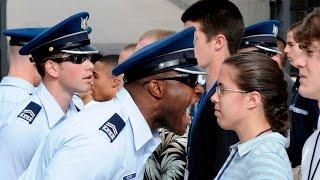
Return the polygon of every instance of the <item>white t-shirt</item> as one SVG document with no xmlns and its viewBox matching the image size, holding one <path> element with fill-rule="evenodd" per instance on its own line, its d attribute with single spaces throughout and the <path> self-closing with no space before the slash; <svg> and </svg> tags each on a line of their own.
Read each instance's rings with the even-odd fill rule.
<svg viewBox="0 0 320 180">
<path fill-rule="evenodd" d="M 302 155 L 301 169 L 302 171 L 302 180 L 307 180 L 312 178 L 312 176 L 314 180 L 319 180 L 320 178 L 320 133 L 320 129 L 318 129 L 309 137 L 304 145 Z M 311 163 L 312 160 L 312 165 Z"/>
</svg>

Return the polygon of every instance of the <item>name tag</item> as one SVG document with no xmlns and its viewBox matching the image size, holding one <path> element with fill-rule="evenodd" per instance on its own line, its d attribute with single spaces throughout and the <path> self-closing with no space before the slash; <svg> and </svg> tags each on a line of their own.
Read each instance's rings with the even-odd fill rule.
<svg viewBox="0 0 320 180">
<path fill-rule="evenodd" d="M 123 180 L 127 180 L 134 179 L 136 177 L 136 173 L 131 173 L 133 174 L 130 174 L 126 176 L 123 177 Z"/>
<path fill-rule="evenodd" d="M 292 105 L 290 105 L 289 110 L 293 111 L 293 112 L 304 115 L 308 115 L 308 111 L 298 108 Z"/>
</svg>

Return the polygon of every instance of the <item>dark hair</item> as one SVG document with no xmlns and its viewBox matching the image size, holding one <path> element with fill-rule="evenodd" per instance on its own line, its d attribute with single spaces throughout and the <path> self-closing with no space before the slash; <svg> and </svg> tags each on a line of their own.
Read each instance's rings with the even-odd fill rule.
<svg viewBox="0 0 320 180">
<path fill-rule="evenodd" d="M 293 33 L 293 37 L 296 42 L 298 41 L 297 38 L 297 33 L 299 28 L 302 23 L 302 21 L 299 21 L 291 25 L 290 26 L 287 31 L 288 32 L 292 31 Z"/>
<path fill-rule="evenodd" d="M 52 54 L 44 56 L 32 56 L 33 61 L 35 62 L 36 68 L 39 74 L 42 78 L 45 76 L 45 63 L 50 59 L 59 58 L 66 54 L 67 53 L 54 53 L 56 54 Z"/>
<path fill-rule="evenodd" d="M 314 41 L 320 41 L 320 7 L 317 7 L 309 14 L 304 18 L 301 25 L 300 25 L 296 34 L 297 34 L 297 41 L 304 46 L 307 47 Z"/>
<path fill-rule="evenodd" d="M 118 65 L 119 55 L 112 54 L 110 55 L 103 56 L 97 59 L 95 59 L 97 60 L 93 63 L 100 62 L 106 65 L 110 65 L 114 67 L 114 66 Z"/>
<path fill-rule="evenodd" d="M 226 59 L 223 63 L 231 66 L 236 70 L 236 74 L 235 81 L 238 87 L 242 90 L 250 92 L 255 91 L 259 92 L 261 96 L 265 114 L 271 126 L 273 131 L 282 133 L 283 135 L 287 132 L 289 121 L 288 116 L 288 112 L 287 97 L 288 99 L 287 85 L 282 71 L 277 63 L 268 56 L 264 54 L 255 52 L 251 52 L 247 53 L 242 53 L 236 54 Z"/>
<path fill-rule="evenodd" d="M 240 44 L 244 31 L 244 25 L 243 18 L 238 8 L 232 2 L 225 0 L 216 1 L 210 0 L 200 0 L 192 5 L 188 8 L 186 10 L 182 15 L 181 19 L 184 23 L 188 21 L 194 21 L 199 22 L 201 29 L 204 33 L 208 41 L 212 39 L 216 35 L 220 33 L 224 35 L 227 38 L 229 50 L 231 54 L 236 53 Z"/>
</svg>

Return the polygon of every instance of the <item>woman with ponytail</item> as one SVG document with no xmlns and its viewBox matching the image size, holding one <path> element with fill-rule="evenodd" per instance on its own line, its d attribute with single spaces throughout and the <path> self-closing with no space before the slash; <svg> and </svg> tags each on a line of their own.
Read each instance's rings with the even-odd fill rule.
<svg viewBox="0 0 320 180">
<path fill-rule="evenodd" d="M 215 103 L 214 108 L 218 123 L 223 129 L 235 131 L 240 141 L 230 147 L 231 153 L 215 179 L 235 179 L 239 180 L 256 179 L 292 179 L 292 172 L 290 163 L 285 149 L 286 139 L 282 134 L 286 134 L 288 127 L 287 87 L 283 73 L 276 62 L 266 55 L 254 52 L 233 55 L 225 60 L 221 67 L 215 94 L 211 97 L 211 101 Z"/>
</svg>

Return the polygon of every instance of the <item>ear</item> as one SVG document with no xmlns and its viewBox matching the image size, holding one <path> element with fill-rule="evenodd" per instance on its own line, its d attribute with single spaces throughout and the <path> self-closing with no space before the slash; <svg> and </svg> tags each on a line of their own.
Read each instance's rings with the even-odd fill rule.
<svg viewBox="0 0 320 180">
<path fill-rule="evenodd" d="M 159 99 L 163 98 L 163 97 L 165 93 L 166 88 L 166 84 L 162 81 L 158 80 L 151 80 L 148 84 L 148 90 L 155 98 Z"/>
<path fill-rule="evenodd" d="M 227 41 L 225 36 L 222 34 L 217 34 L 214 38 L 213 36 L 212 42 L 214 43 L 213 46 L 216 51 L 217 51 L 223 48 L 227 45 Z"/>
<path fill-rule="evenodd" d="M 246 105 L 248 109 L 253 109 L 260 105 L 262 101 L 261 100 L 261 96 L 259 92 L 255 91 L 254 91 L 252 92 L 251 92 L 247 94 L 247 98 Z"/>
<path fill-rule="evenodd" d="M 46 73 L 52 77 L 57 78 L 59 74 L 59 64 L 51 60 L 47 60 L 49 61 L 46 61 L 45 65 L 45 69 Z"/>
<path fill-rule="evenodd" d="M 121 85 L 121 81 L 119 77 L 114 77 L 112 78 L 111 87 L 113 88 L 117 88 Z"/>
</svg>

